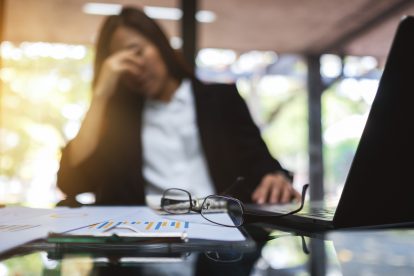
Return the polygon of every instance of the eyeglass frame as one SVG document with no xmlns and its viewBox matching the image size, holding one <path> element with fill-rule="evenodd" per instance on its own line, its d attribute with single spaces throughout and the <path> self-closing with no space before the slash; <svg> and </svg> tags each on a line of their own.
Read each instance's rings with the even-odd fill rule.
<svg viewBox="0 0 414 276">
<path fill-rule="evenodd" d="M 306 194 L 309 184 L 305 184 L 302 188 L 301 199 L 301 203 L 299 207 L 287 213 L 283 214 L 270 214 L 269 212 L 256 210 L 254 211 L 250 210 L 238 199 L 230 196 L 218 195 L 210 195 L 204 198 L 202 203 L 199 208 L 195 208 L 198 204 L 199 200 L 193 200 L 191 193 L 186 190 L 178 188 L 172 188 L 164 190 L 161 199 L 161 209 L 169 214 L 175 215 L 186 214 L 190 213 L 192 211 L 201 215 L 206 220 L 215 224 L 227 227 L 240 227 L 244 225 L 246 219 L 252 222 L 256 222 L 258 217 L 274 217 L 279 218 L 287 216 L 292 215 L 299 212 L 303 209 Z M 241 216 L 241 221 L 239 225 L 228 225 L 219 223 L 211 220 L 204 216 L 202 212 L 202 207 L 208 199 L 213 198 L 221 198 L 225 200 L 232 200 L 236 202 L 241 207 L 240 210 L 242 211 Z M 170 212 L 164 208 L 165 196 L 167 192 L 172 190 L 176 190 L 184 192 L 189 196 L 189 201 L 190 205 L 187 212 L 181 213 L 176 213 Z M 187 202 L 183 200 L 182 202 Z"/>
</svg>

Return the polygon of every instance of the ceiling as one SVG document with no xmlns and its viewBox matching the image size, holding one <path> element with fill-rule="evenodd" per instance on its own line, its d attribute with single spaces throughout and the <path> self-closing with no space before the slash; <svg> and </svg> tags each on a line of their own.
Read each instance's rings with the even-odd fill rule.
<svg viewBox="0 0 414 276">
<path fill-rule="evenodd" d="M 395 30 L 402 16 L 408 14 L 414 14 L 414 1 L 402 0 L 264 0 L 257 1 L 248 0 L 199 0 L 198 5 L 199 9 L 213 11 L 216 15 L 216 20 L 211 23 L 200 23 L 198 30 L 198 47 L 229 48 L 241 52 L 252 50 L 272 50 L 278 53 L 304 54 L 321 53 L 335 53 L 355 55 L 368 55 L 384 58 L 388 51 Z M 84 14 L 81 9 L 87 0 L 5 0 L 5 22 L 4 39 L 15 42 L 30 41 L 42 41 L 81 44 L 93 44 L 98 29 L 104 16 Z M 181 0 L 105 0 L 98 2 L 145 6 L 180 7 Z M 160 20 L 161 24 L 169 36 L 180 36 L 180 21 Z"/>
</svg>

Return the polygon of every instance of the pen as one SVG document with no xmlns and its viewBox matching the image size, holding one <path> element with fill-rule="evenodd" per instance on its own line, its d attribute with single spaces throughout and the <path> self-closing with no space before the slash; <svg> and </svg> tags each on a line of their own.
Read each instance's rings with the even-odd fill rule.
<svg viewBox="0 0 414 276">
<path fill-rule="evenodd" d="M 182 243 L 188 241 L 188 237 L 186 232 L 172 232 L 150 233 L 139 232 L 133 233 L 112 233 L 104 232 L 91 235 L 87 234 L 66 234 L 50 232 L 46 241 L 54 243 L 121 243 L 128 242 L 151 243 Z"/>
</svg>

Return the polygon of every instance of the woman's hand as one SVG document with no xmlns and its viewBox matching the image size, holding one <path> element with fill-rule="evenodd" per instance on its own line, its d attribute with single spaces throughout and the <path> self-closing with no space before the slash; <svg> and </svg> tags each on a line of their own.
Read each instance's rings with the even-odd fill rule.
<svg viewBox="0 0 414 276">
<path fill-rule="evenodd" d="M 290 180 L 286 177 L 284 173 L 278 172 L 279 173 L 269 174 L 265 175 L 259 185 L 255 190 L 252 196 L 252 201 L 259 204 L 268 203 L 274 204 L 279 203 L 289 203 L 292 199 L 295 201 L 301 201 L 301 195 L 294 189 Z"/>
<path fill-rule="evenodd" d="M 128 85 L 128 82 L 132 83 L 139 80 L 143 73 L 143 58 L 141 57 L 137 47 L 126 49 L 116 52 L 107 58 L 103 63 L 94 91 L 93 100 L 86 115 L 81 128 L 78 134 L 72 143 L 69 151 L 70 161 L 72 166 L 76 166 L 88 158 L 94 151 L 99 143 L 100 137 L 104 124 L 104 115 L 106 111 L 106 107 L 111 98 L 119 89 L 119 82 L 121 81 Z"/>
<path fill-rule="evenodd" d="M 128 88 L 136 90 L 139 87 L 140 81 L 144 76 L 144 62 L 143 58 L 140 54 L 140 50 L 137 46 L 119 51 L 113 54 L 106 59 L 103 64 L 98 78 L 95 90 L 95 96 L 101 96 L 108 98 L 116 93 L 120 81 L 124 82 Z"/>
</svg>

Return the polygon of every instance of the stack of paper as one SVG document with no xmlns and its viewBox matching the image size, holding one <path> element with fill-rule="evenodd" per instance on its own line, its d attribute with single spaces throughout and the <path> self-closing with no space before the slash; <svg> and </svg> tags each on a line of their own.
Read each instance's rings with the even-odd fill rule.
<svg viewBox="0 0 414 276">
<path fill-rule="evenodd" d="M 60 233 L 73 230 L 103 221 L 113 217 L 108 216 L 108 208 L 114 214 L 127 214 L 128 211 L 133 212 L 129 207 L 101 207 L 97 208 L 91 207 L 74 208 L 60 207 L 52 209 L 41 209 L 21 207 L 8 207 L 0 209 L 0 253 L 33 240 L 47 237 L 49 232 L 56 232 Z"/>
<path fill-rule="evenodd" d="M 245 239 L 241 232 L 236 228 L 225 227 L 216 225 L 205 220 L 199 214 L 183 215 L 173 215 L 161 216 L 154 211 L 147 207 L 141 206 L 133 207 L 91 207 L 71 208 L 61 207 L 53 209 L 37 209 L 22 207 L 12 207 L 0 208 L 0 253 L 17 246 L 37 239 L 46 238 L 50 232 L 60 233 L 91 234 L 102 232 L 110 227 L 122 225 L 126 225 L 138 232 L 145 233 L 157 233 L 186 232 L 188 239 L 195 239 L 217 240 L 228 241 L 243 241 Z M 217 214 L 221 220 L 230 220 L 227 214 Z"/>
<path fill-rule="evenodd" d="M 130 212 L 125 215 L 116 217 L 116 213 L 110 216 L 117 219 L 109 219 L 95 225 L 74 231 L 69 232 L 74 234 L 81 235 L 79 234 L 91 235 L 102 232 L 113 227 L 125 225 L 139 233 L 161 233 L 186 232 L 189 239 L 201 239 L 227 241 L 241 241 L 245 240 L 244 236 L 237 228 L 225 227 L 214 224 L 204 219 L 200 214 L 178 215 L 160 215 L 148 207 L 132 207 L 134 211 Z M 224 221 L 231 222 L 230 217 L 225 213 L 215 214 L 219 217 L 218 221 Z"/>
</svg>

